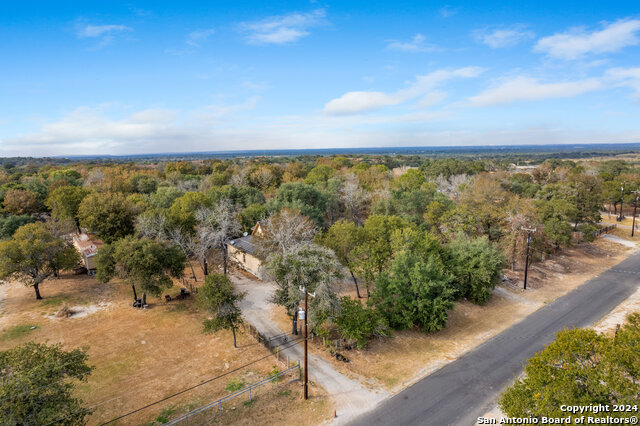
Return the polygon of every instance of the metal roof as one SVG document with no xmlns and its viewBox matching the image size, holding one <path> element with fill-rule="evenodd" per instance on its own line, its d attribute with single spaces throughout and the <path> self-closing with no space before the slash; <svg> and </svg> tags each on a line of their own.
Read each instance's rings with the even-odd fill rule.
<svg viewBox="0 0 640 426">
<path fill-rule="evenodd" d="M 253 238 L 252 235 L 248 235 L 229 241 L 228 244 L 237 248 L 251 255 L 255 255 L 256 248 L 252 241 Z"/>
</svg>

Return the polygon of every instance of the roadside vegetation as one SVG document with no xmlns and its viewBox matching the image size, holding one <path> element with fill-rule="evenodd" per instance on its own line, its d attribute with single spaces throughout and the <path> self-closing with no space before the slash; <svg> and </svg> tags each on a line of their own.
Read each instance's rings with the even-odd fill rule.
<svg viewBox="0 0 640 426">
<path fill-rule="evenodd" d="M 529 360 L 524 371 L 525 377 L 518 380 L 503 393 L 499 402 L 500 407 L 508 416 L 530 418 L 554 417 L 561 418 L 567 416 L 567 412 L 561 410 L 561 406 L 582 406 L 597 405 L 636 407 L 640 401 L 640 314 L 636 313 L 629 316 L 625 325 L 612 336 L 597 333 L 592 329 L 579 329 L 565 330 L 558 333 L 555 341 Z M 592 417 L 626 417 L 637 416 L 637 409 L 622 409 L 587 414 Z"/>
</svg>

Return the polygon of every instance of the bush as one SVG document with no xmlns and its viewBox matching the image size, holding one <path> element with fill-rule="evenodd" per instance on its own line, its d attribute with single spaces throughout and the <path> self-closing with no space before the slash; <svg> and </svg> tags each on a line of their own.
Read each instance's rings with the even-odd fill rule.
<svg viewBox="0 0 640 426">
<path fill-rule="evenodd" d="M 593 224 L 580 224 L 579 229 L 582 233 L 584 241 L 591 242 L 595 240 L 595 234 L 598 230 L 597 226 Z"/>
<path fill-rule="evenodd" d="M 345 340 L 351 341 L 356 343 L 358 349 L 363 349 L 371 337 L 378 336 L 389 336 L 389 328 L 386 319 L 376 310 L 365 306 L 358 300 L 354 300 L 346 296 L 340 299 L 340 313 L 336 316 L 335 321 L 338 331 Z"/>
</svg>

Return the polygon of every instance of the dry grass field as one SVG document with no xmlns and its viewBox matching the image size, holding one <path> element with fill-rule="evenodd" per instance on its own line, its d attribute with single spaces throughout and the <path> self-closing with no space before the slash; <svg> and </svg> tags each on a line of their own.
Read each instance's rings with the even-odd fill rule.
<svg viewBox="0 0 640 426">
<path fill-rule="evenodd" d="M 224 387 L 232 380 L 243 381 L 248 384 L 270 375 L 276 363 L 267 350 L 246 334 L 239 334 L 238 349 L 233 349 L 231 333 L 226 331 L 208 335 L 201 333 L 202 313 L 198 312 L 191 300 L 165 302 L 159 298 L 149 298 L 150 309 L 142 310 L 131 308 L 132 294 L 130 286 L 119 283 L 102 284 L 87 275 L 66 277 L 46 281 L 41 287 L 44 300 L 36 301 L 33 290 L 15 282 L 0 286 L 0 351 L 30 340 L 63 344 L 65 348 L 85 347 L 88 351 L 90 364 L 95 368 L 87 383 L 78 384 L 78 396 L 95 411 L 88 423 L 99 424 L 213 377 L 225 375 L 219 379 L 121 420 L 115 424 L 155 424 L 228 394 Z M 327 398 L 322 389 L 315 387 L 310 388 L 313 398 L 306 403 L 300 399 L 299 382 L 277 388 L 269 384 L 260 390 L 257 400 L 250 404 L 243 404 L 243 397 L 228 403 L 217 421 L 226 424 L 295 423 L 316 424 L 330 416 Z M 65 305 L 77 313 L 69 318 L 56 318 L 54 314 Z M 261 357 L 265 359 L 244 368 L 240 367 Z M 175 287 L 166 293 L 177 294 L 180 288 Z"/>
</svg>

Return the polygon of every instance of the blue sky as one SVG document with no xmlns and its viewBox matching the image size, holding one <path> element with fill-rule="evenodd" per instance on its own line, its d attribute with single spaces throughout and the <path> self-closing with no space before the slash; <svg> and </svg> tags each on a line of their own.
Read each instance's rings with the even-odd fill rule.
<svg viewBox="0 0 640 426">
<path fill-rule="evenodd" d="M 0 1 L 0 155 L 128 154 L 133 153 L 251 149 L 623 142 L 640 142 L 640 5 L 637 1 L 417 2 L 342 1 L 338 2 L 164 1 L 24 1 Z"/>
</svg>

